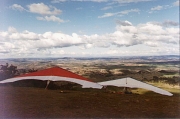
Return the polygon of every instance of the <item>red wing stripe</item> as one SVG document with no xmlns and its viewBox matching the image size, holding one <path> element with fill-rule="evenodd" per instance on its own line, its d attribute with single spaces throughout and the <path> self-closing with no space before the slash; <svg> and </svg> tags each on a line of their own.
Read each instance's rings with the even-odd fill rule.
<svg viewBox="0 0 180 119">
<path fill-rule="evenodd" d="M 90 81 L 90 80 L 86 78 L 81 76 L 74 73 L 58 67 L 52 67 L 54 68 L 50 68 L 46 69 L 31 73 L 25 74 L 17 77 L 35 76 L 55 76 L 66 77 L 78 79 L 83 80 Z"/>
</svg>

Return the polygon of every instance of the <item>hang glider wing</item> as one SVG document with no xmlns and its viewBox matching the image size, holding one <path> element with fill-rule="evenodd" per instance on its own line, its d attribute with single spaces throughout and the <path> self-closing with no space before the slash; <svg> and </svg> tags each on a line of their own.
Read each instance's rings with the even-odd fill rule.
<svg viewBox="0 0 180 119">
<path fill-rule="evenodd" d="M 172 96 L 173 94 L 167 91 L 151 85 L 146 83 L 143 83 L 143 82 L 127 77 L 129 78 L 124 78 L 115 80 L 100 82 L 98 84 L 106 86 L 108 85 L 120 87 L 124 87 L 137 88 L 141 88 L 153 91 L 160 94 L 165 95 Z"/>
<path fill-rule="evenodd" d="M 8 79 L 1 81 L 0 82 L 1 83 L 6 83 L 13 82 L 21 80 L 33 79 L 42 80 L 61 81 L 65 81 L 72 82 L 82 85 L 82 88 L 96 88 L 101 89 L 102 87 L 101 85 L 93 82 L 88 79 L 76 74 L 61 68 L 57 67 L 53 67 L 53 68 L 46 69 L 31 73 L 30 73 L 16 77 Z"/>
</svg>

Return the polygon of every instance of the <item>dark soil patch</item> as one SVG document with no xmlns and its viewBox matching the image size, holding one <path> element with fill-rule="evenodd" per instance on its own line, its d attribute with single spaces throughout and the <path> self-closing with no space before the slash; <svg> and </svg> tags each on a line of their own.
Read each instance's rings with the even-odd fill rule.
<svg viewBox="0 0 180 119">
<path fill-rule="evenodd" d="M 175 94 L 171 97 L 158 94 L 152 92 L 148 92 L 144 94 L 130 94 L 110 93 L 103 89 L 102 90 L 92 89 L 65 90 L 47 90 L 40 88 L 24 87 L 0 86 L 0 118 L 166 118 L 180 118 L 180 94 Z"/>
</svg>

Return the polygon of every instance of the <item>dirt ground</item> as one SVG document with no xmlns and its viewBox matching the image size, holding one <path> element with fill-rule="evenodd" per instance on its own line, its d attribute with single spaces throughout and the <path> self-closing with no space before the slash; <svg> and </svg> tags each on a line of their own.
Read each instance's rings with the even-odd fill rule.
<svg viewBox="0 0 180 119">
<path fill-rule="evenodd" d="M 66 90 L 46 90 L 42 88 L 24 87 L 0 86 L 0 118 L 44 118 L 180 118 L 180 100 L 179 89 L 177 89 L 173 92 L 174 96 L 166 96 L 155 93 L 150 91 L 142 90 L 133 90 L 133 94 L 123 94 L 119 92 L 113 93 L 106 90 L 108 89 L 97 90 L 99 89 L 88 89 Z"/>
</svg>

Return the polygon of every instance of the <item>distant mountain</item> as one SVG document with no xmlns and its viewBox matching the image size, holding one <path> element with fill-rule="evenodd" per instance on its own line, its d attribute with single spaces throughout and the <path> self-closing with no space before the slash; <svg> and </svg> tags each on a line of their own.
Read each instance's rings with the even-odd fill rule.
<svg viewBox="0 0 180 119">
<path fill-rule="evenodd" d="M 137 59 L 142 60 L 179 60 L 180 58 L 180 56 L 178 55 L 163 55 L 161 56 L 120 56 L 104 57 L 60 57 L 52 58 L 54 57 L 50 58 L 52 57 L 42 58 L 14 58 L 0 59 L 1 60 L 5 60 L 17 62 L 21 62 L 34 61 L 40 61 L 59 60 L 57 59 L 62 60 L 74 60 L 72 59 L 77 60 L 110 60 L 114 59 L 127 60 L 139 60 Z"/>
</svg>

